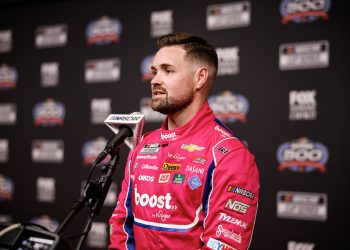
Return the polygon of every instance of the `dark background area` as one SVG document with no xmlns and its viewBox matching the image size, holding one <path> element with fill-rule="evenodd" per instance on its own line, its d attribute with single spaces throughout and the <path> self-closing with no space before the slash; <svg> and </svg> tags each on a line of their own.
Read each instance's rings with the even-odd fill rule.
<svg viewBox="0 0 350 250">
<path fill-rule="evenodd" d="M 85 141 L 102 136 L 108 139 L 113 133 L 103 124 L 90 124 L 90 101 L 94 98 L 112 98 L 112 113 L 127 114 L 140 109 L 140 98 L 150 97 L 150 85 L 142 81 L 141 60 L 156 51 L 156 39 L 150 36 L 150 16 L 153 11 L 173 9 L 173 31 L 195 33 L 206 38 L 215 48 L 239 46 L 239 74 L 218 76 L 212 94 L 217 95 L 226 90 L 243 95 L 249 100 L 249 110 L 246 121 L 226 124 L 242 139 L 248 142 L 250 150 L 255 154 L 260 171 L 261 187 L 259 207 L 252 243 L 250 249 L 287 249 L 288 241 L 315 243 L 315 249 L 347 249 L 349 230 L 348 202 L 347 195 L 350 189 L 348 158 L 350 101 L 348 97 L 349 85 L 349 9 L 347 1 L 332 1 L 327 20 L 319 19 L 313 22 L 280 24 L 282 17 L 279 11 L 281 1 L 265 1 L 251 0 L 251 21 L 249 26 L 208 31 L 206 27 L 206 10 L 208 5 L 238 2 L 232 1 L 139 1 L 135 0 L 125 1 L 0 1 L 0 30 L 12 29 L 12 51 L 0 54 L 0 63 L 14 66 L 18 72 L 17 88 L 0 92 L 0 103 L 17 103 L 17 122 L 13 125 L 0 125 L 0 138 L 9 140 L 9 161 L 0 164 L 0 174 L 14 181 L 14 190 L 11 200 L 0 200 L 0 216 L 10 218 L 6 223 L 25 222 L 45 214 L 61 223 L 79 194 L 82 180 L 86 179 L 90 167 L 83 165 L 82 148 Z M 283 143 L 295 140 L 304 137 L 327 146 L 329 158 L 326 164 L 326 172 L 297 173 L 288 170 L 278 171 L 277 149 Z M 278 218 L 276 211 L 277 191 L 324 193 L 328 196 L 328 212 L 326 221 L 316 221 Z M 329 67 L 280 71 L 279 66 L 279 46 L 283 44 L 322 40 L 329 41 Z M 87 24 L 105 15 L 119 19 L 123 25 L 119 42 L 101 46 L 87 46 L 85 33 Z M 121 61 L 121 78 L 118 82 L 87 84 L 84 79 L 84 67 L 86 60 L 107 58 L 118 57 Z M 289 93 L 293 90 L 317 90 L 317 116 L 315 120 L 289 121 Z M 33 106 L 49 98 L 65 103 L 66 113 L 63 126 L 39 127 L 33 125 Z M 34 163 L 31 158 L 32 141 L 36 139 L 61 139 L 65 142 L 64 161 L 60 163 Z M 65 46 L 41 49 L 35 47 L 35 31 L 38 26 L 52 25 L 64 23 L 68 26 L 68 41 Z M 55 61 L 60 63 L 60 81 L 57 87 L 43 88 L 40 84 L 40 63 Z M 54 202 L 39 202 L 36 198 L 36 180 L 38 176 L 55 178 L 56 198 Z M 123 147 L 116 177 L 118 188 L 123 175 L 128 148 Z M 87 215 L 83 213 L 76 218 L 68 230 L 70 234 L 78 234 Z M 115 206 L 105 206 L 94 221 L 106 223 Z M 146 122 L 144 132 L 159 128 L 161 122 Z M 87 245 L 83 249 L 96 249 Z"/>
</svg>

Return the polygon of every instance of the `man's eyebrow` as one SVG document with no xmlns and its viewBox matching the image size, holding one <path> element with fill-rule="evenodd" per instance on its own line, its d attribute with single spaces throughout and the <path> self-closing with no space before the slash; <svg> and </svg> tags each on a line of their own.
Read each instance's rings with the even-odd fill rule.
<svg viewBox="0 0 350 250">
<path fill-rule="evenodd" d="M 166 69 L 170 67 L 171 67 L 175 66 L 170 64 L 164 63 L 160 65 L 159 68 L 164 69 Z M 152 65 L 151 68 L 151 70 L 155 70 L 156 71 L 157 70 L 155 66 Z"/>
</svg>

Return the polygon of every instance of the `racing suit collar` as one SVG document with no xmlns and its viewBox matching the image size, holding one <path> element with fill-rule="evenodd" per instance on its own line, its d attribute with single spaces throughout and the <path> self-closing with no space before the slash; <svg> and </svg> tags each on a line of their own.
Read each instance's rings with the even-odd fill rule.
<svg viewBox="0 0 350 250">
<path fill-rule="evenodd" d="M 209 106 L 208 102 L 206 101 L 201 108 L 197 114 L 188 122 L 184 125 L 180 127 L 175 129 L 169 130 L 167 128 L 168 117 L 167 116 L 162 125 L 162 126 L 159 130 L 159 135 L 160 139 L 162 142 L 173 141 L 177 141 L 178 139 L 187 137 L 187 135 L 192 135 L 201 128 L 207 124 L 208 124 L 208 122 L 214 118 L 214 116 L 213 112 Z"/>
</svg>

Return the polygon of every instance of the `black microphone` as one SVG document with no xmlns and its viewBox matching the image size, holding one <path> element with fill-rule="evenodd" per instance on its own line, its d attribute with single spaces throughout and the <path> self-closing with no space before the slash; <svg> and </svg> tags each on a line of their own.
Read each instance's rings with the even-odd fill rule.
<svg viewBox="0 0 350 250">
<path fill-rule="evenodd" d="M 125 125 L 121 125 L 120 127 L 119 125 L 119 129 L 118 133 L 113 136 L 107 143 L 104 149 L 100 153 L 97 157 L 94 163 L 94 164 L 98 164 L 99 163 L 107 157 L 107 155 L 111 155 L 112 158 L 115 154 L 116 149 L 122 144 L 127 137 L 131 137 L 133 136 L 133 132 L 131 128 Z"/>
</svg>

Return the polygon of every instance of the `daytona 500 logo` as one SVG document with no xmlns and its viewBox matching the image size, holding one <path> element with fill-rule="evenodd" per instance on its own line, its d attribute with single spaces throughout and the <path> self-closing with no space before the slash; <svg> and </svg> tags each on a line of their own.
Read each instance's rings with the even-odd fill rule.
<svg viewBox="0 0 350 250">
<path fill-rule="evenodd" d="M 286 142 L 280 145 L 277 151 L 277 158 L 280 164 L 279 166 L 279 170 L 284 171 L 286 168 L 294 172 L 311 172 L 317 170 L 321 172 L 326 172 L 326 164 L 328 160 L 329 156 L 326 146 L 321 143 L 312 141 L 306 138 L 300 138 L 290 142 Z"/>
</svg>

